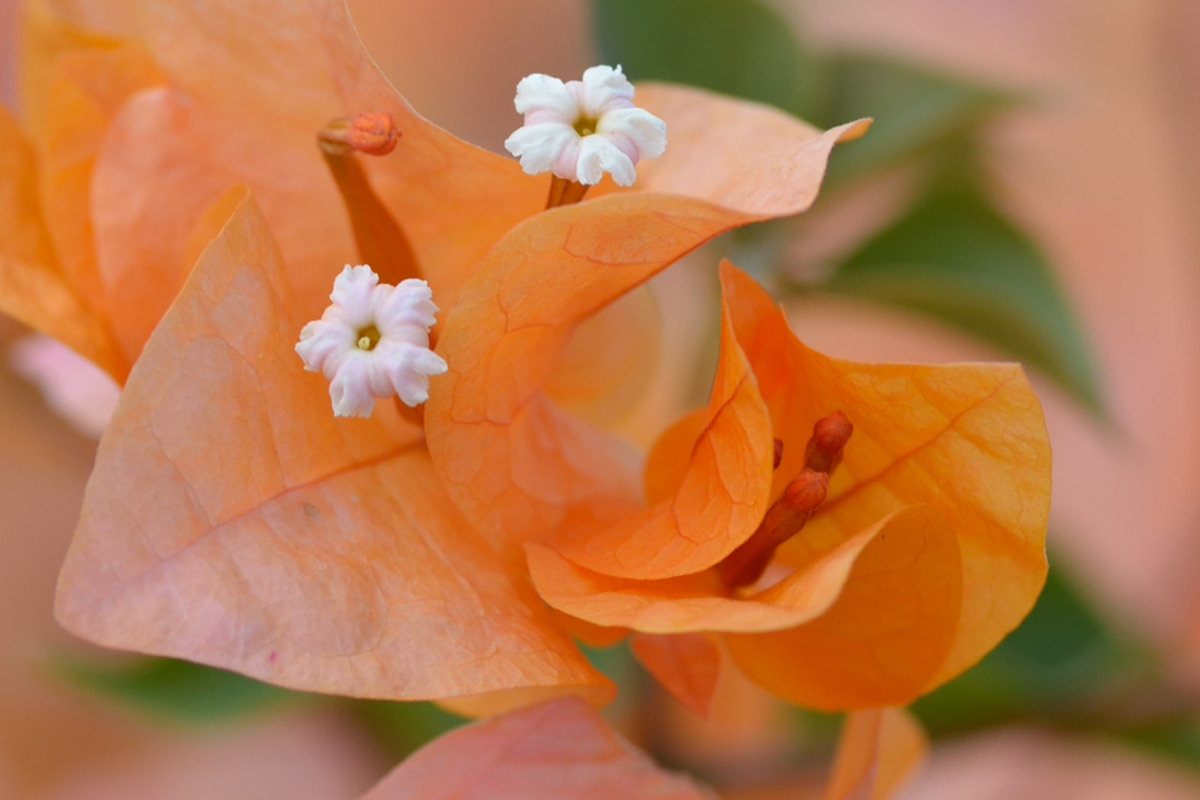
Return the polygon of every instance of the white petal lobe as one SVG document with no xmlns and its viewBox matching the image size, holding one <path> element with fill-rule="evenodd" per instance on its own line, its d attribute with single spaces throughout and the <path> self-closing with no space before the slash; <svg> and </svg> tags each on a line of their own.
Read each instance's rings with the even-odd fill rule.
<svg viewBox="0 0 1200 800">
<path fill-rule="evenodd" d="M 562 80 L 544 74 L 536 73 L 525 77 L 518 84 L 514 103 L 518 113 L 527 114 L 539 109 L 552 111 L 561 115 L 565 121 L 576 114 L 578 109 L 570 92 Z"/>
</svg>

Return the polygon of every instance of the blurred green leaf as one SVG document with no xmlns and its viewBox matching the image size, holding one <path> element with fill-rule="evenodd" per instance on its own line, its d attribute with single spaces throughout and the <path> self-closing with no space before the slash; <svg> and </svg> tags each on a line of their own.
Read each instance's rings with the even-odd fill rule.
<svg viewBox="0 0 1200 800">
<path fill-rule="evenodd" d="M 592 0 L 595 37 L 604 63 L 620 64 L 633 80 L 662 80 L 688 84 L 776 106 L 805 118 L 810 117 L 820 101 L 822 81 L 817 63 L 802 49 L 788 22 L 759 0 Z"/>
<path fill-rule="evenodd" d="M 577 641 L 577 645 L 594 668 L 612 681 L 620 690 L 615 700 L 603 709 L 604 713 L 611 721 L 635 714 L 637 707 L 645 702 L 648 685 L 645 674 L 629 649 L 627 640 L 612 646 L 601 648 L 593 647 Z"/>
<path fill-rule="evenodd" d="M 789 22 L 768 5 L 756 0 L 592 0 L 595 38 L 604 63 L 621 64 L 634 80 L 663 80 L 698 86 L 734 96 L 770 104 L 825 128 L 863 117 L 875 117 L 876 123 L 868 137 L 836 152 L 830 178 L 836 182 L 883 169 L 936 146 L 940 141 L 971 130 L 1018 101 L 1015 93 L 892 60 L 849 54 L 820 57 L 802 44 Z"/>
<path fill-rule="evenodd" d="M 1150 753 L 1176 762 L 1195 770 L 1200 770 L 1200 721 L 1193 710 L 1183 703 L 1179 703 L 1172 709 L 1175 713 L 1166 715 L 1164 719 L 1136 726 L 1113 737 L 1119 742 L 1131 745 Z"/>
<path fill-rule="evenodd" d="M 826 69 L 826 103 L 814 123 L 827 127 L 864 117 L 872 117 L 875 121 L 869 133 L 851 146 L 837 148 L 831 161 L 831 180 L 843 181 L 888 168 L 914 156 L 932 151 L 946 141 L 973 133 L 982 124 L 991 120 L 996 113 L 1015 106 L 1019 97 L 1014 93 L 895 61 L 856 55 L 835 55 L 829 59 Z"/>
<path fill-rule="evenodd" d="M 628 648 L 627 640 L 608 647 L 594 647 L 580 642 L 576 644 L 592 666 L 620 687 L 636 679 L 640 669 L 637 662 Z"/>
<path fill-rule="evenodd" d="M 171 722 L 198 725 L 229 723 L 285 702 L 323 703 L 343 708 L 376 740 L 385 755 L 397 761 L 443 733 L 461 724 L 463 720 L 431 703 L 423 702 L 406 703 L 335 698 L 283 689 L 233 673 L 184 661 L 161 658 L 137 658 L 114 664 L 63 654 L 55 654 L 45 662 L 52 675 L 106 699 Z"/>
<path fill-rule="evenodd" d="M 462 718 L 448 712 L 431 702 L 400 702 L 353 700 L 345 700 L 344 705 L 375 739 L 390 760 L 399 761 L 434 739 L 467 722 Z"/>
<path fill-rule="evenodd" d="M 1109 697 L 1113 687 L 1124 683 L 1131 674 L 1146 667 L 1145 660 L 1136 643 L 1126 641 L 1110 628 L 1063 575 L 1052 567 L 1044 592 L 1023 624 L 974 668 L 914 704 L 913 709 L 933 735 L 941 736 L 1022 719 L 1067 723 L 1092 711 Z"/>
<path fill-rule="evenodd" d="M 1104 415 L 1098 377 L 1086 338 L 1054 274 L 1030 239 L 996 210 L 975 188 L 958 183 L 936 185 L 899 218 L 845 259 L 820 289 L 866 298 L 913 310 L 950 324 L 972 334 L 1048 374 L 1096 414 Z"/>
<path fill-rule="evenodd" d="M 233 673 L 183 661 L 161 658 L 142 658 L 119 664 L 103 663 L 71 655 L 57 654 L 49 658 L 47 665 L 52 675 L 108 699 L 161 718 L 184 723 L 208 724 L 225 722 L 261 710 L 270 705 L 305 696 Z"/>
</svg>

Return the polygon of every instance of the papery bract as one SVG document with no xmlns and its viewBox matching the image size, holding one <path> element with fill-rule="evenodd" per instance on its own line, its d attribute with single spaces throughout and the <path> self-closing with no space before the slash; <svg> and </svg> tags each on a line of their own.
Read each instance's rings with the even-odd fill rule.
<svg viewBox="0 0 1200 800">
<path fill-rule="evenodd" d="M 600 436 L 546 407 L 537 382 L 546 369 L 521 373 L 498 367 L 536 341 L 538 353 L 554 353 L 543 337 L 562 336 L 598 302 L 643 280 L 647 273 L 625 267 L 591 272 L 547 257 L 526 263 L 514 259 L 485 261 L 476 280 L 492 287 L 491 298 L 528 298 L 528 289 L 564 279 L 551 305 L 507 303 L 496 325 L 462 331 L 450 320 L 439 345 L 452 365 L 448 391 L 433 399 L 426 421 L 434 463 L 462 508 L 499 545 L 525 542 L 535 584 L 550 605 L 592 623 L 661 634 L 719 630 L 735 659 L 752 679 L 781 696 L 822 709 L 856 708 L 908 702 L 969 667 L 1018 624 L 1032 605 L 1045 578 L 1044 538 L 1048 512 L 1050 455 L 1040 408 L 1020 369 L 1014 365 L 882 366 L 838 362 L 807 349 L 794 338 L 774 302 L 747 277 L 727 265 L 723 270 L 725 305 L 722 356 L 709 407 L 686 417 L 664 435 L 647 464 L 647 505 L 639 502 L 636 482 L 617 460 L 580 459 L 581 445 Z M 824 502 L 805 530 L 782 548 L 777 559 L 791 575 L 758 593 L 731 592 L 711 569 L 749 537 L 769 504 L 800 469 L 814 420 L 842 410 L 856 428 Z M 486 404 L 476 408 L 454 392 L 465 385 Z M 781 463 L 772 475 L 775 439 L 783 445 Z M 481 303 L 473 318 L 488 318 Z M 474 299 L 469 284 L 462 303 Z"/>
<path fill-rule="evenodd" d="M 642 633 L 632 637 L 630 643 L 632 653 L 669 693 L 697 714 L 706 717 L 716 689 L 719 675 L 721 655 L 717 645 L 711 638 L 703 634 L 679 634 L 668 636 Z"/>
<path fill-rule="evenodd" d="M 414 754 L 360 800 L 544 800 L 607 800 L 618 797 L 628 800 L 711 800 L 714 795 L 685 776 L 668 773 L 609 729 L 597 712 L 575 699 L 561 699 L 482 722 L 449 733 Z"/>
<path fill-rule="evenodd" d="M 288 288 L 266 225 L 252 205 L 245 204 L 208 249 L 130 376 L 119 409 L 100 447 L 80 525 L 63 569 L 56 613 L 66 627 L 100 643 L 216 664 L 284 685 L 361 696 L 416 699 L 507 690 L 574 687 L 598 702 L 612 690 L 556 628 L 525 582 L 509 577 L 496 553 L 455 513 L 429 467 L 418 429 L 381 408 L 373 419 L 349 426 L 331 416 L 326 388 L 303 372 L 292 348 L 299 322 L 288 304 Z"/>
<path fill-rule="evenodd" d="M 822 800 L 884 800 L 909 778 L 926 757 L 929 745 L 926 735 L 912 715 L 903 709 L 879 708 L 848 714 L 843 727 L 831 778 Z"/>
<path fill-rule="evenodd" d="M 106 645 L 188 658 L 302 689 L 398 699 L 451 699 L 462 711 L 493 712 L 555 693 L 575 692 L 598 704 L 611 697 L 612 686 L 588 665 L 531 588 L 522 551 L 459 513 L 421 443 L 421 430 L 381 404 L 371 421 L 334 421 L 323 381 L 305 374 L 291 349 L 301 325 L 324 307 L 330 278 L 352 249 L 344 206 L 333 193 L 312 139 L 323 124 L 362 109 L 391 114 L 402 136 L 396 151 L 364 164 L 381 202 L 403 224 L 421 268 L 445 310 L 468 275 L 488 273 L 499 260 L 576 265 L 542 285 L 525 287 L 525 311 L 557 303 L 555 292 L 586 266 L 621 295 L 627 270 L 646 276 L 732 226 L 803 211 L 815 197 L 831 147 L 866 127 L 852 124 L 823 134 L 781 113 L 692 90 L 647 86 L 643 100 L 678 131 L 671 152 L 647 167 L 636 192 L 614 194 L 603 184 L 580 206 L 539 214 L 546 188 L 510 161 L 461 143 L 418 117 L 369 64 L 339 2 L 147 4 L 148 46 L 166 76 L 166 85 L 134 93 L 110 125 L 94 169 L 94 229 L 106 292 L 146 312 L 117 333 L 127 355 L 141 354 L 101 450 L 59 586 L 57 617 L 73 632 Z M 511 303 L 471 277 L 471 295 L 444 312 L 444 326 L 486 331 L 493 321 L 479 306 Z M 546 376 L 547 353 L 513 351 L 503 366 L 515 380 Z M 637 457 L 598 438 L 576 443 L 579 463 Z M 157 317 L 190 267 L 186 256 L 213 230 L 220 230 L 164 318 Z M 455 399 L 478 408 L 493 400 L 461 384 L 452 389 Z M 287 33 L 249 43 L 266 18 Z M 432 400 L 452 388 L 446 376 L 431 382 Z M 248 205 L 235 184 L 248 183 L 256 200 Z M 471 468 L 478 454 L 469 453 L 458 466 Z M 745 136 L 763 145 L 747 152 Z"/>
<path fill-rule="evenodd" d="M 686 777 L 665 772 L 608 728 L 596 712 L 575 699 L 561 699 L 504 715 L 451 732 L 411 756 L 360 800 L 585 800 L 620 797 L 629 800 L 697 800 L 716 796 Z M 849 715 L 842 732 L 833 773 L 823 800 L 886 800 L 924 760 L 928 745 L 920 725 L 905 711 L 894 709 L 874 709 Z"/>
<path fill-rule="evenodd" d="M 698 91 L 650 87 L 642 102 L 677 128 L 695 133 L 645 169 L 638 183 L 643 192 L 608 194 L 583 204 L 557 208 L 522 223 L 488 253 L 445 322 L 437 350 L 451 366 L 427 408 L 427 430 L 435 463 L 455 500 L 484 533 L 505 547 L 552 530 L 565 515 L 630 502 L 639 495 L 636 463 L 624 446 L 564 413 L 539 392 L 575 325 L 707 240 L 738 225 L 803 211 L 814 201 L 828 154 L 837 142 L 858 134 L 866 125 L 848 125 L 820 133 L 776 111 L 717 98 Z M 720 132 L 726 118 L 740 124 L 763 148 L 750 156 Z M 759 480 L 768 479 L 770 443 L 746 458 L 759 460 Z M 657 548 L 649 535 L 636 545 L 647 553 Z M 746 461 L 725 468 L 741 476 Z M 691 159 L 692 146 L 711 158 Z M 707 503 L 698 487 L 696 503 Z M 760 408 L 760 426 L 768 423 Z"/>
<path fill-rule="evenodd" d="M 104 317 L 88 304 L 66 274 L 57 257 L 38 198 L 36 154 L 7 113 L 0 109 L 0 219 L 0 306 L 21 321 L 58 339 L 106 370 L 118 374 L 122 374 L 123 362 Z"/>
<path fill-rule="evenodd" d="M 62 325 L 81 325 L 89 316 L 48 302 L 55 294 L 26 292 L 5 300 L 29 281 L 30 269 L 0 271 L 1 307 L 87 355 L 122 380 L 202 250 L 233 209 L 227 190 L 240 184 L 251 188 L 279 240 L 303 319 L 317 318 L 327 296 L 331 271 L 354 255 L 354 243 L 342 203 L 312 138 L 331 119 L 362 110 L 391 114 L 404 134 L 403 157 L 373 159 L 367 166 L 375 188 L 404 226 L 441 303 L 448 306 L 466 273 L 502 232 L 541 207 L 546 189 L 525 178 L 516 164 L 459 141 L 419 117 L 371 65 L 339 0 L 207 4 L 144 0 L 139 9 L 143 41 L 119 43 L 65 34 L 73 27 L 45 12 L 32 21 L 39 39 L 69 42 L 65 50 L 37 51 L 46 63 L 37 73 L 58 76 L 31 89 L 42 101 L 32 125 L 50 244 L 67 259 L 60 269 L 47 247 L 21 260 L 64 275 L 69 293 L 84 296 L 107 333 L 71 338 Z M 15 234 L 28 238 L 34 228 L 7 214 L 0 221 L 0 244 L 10 223 Z M 36 187 L 31 176 L 28 208 L 37 209 Z M 287 35 L 265 34 L 267 22 Z M 94 356 L 98 342 L 109 349 Z M 3 180 L 19 173 L 5 169 Z"/>
</svg>

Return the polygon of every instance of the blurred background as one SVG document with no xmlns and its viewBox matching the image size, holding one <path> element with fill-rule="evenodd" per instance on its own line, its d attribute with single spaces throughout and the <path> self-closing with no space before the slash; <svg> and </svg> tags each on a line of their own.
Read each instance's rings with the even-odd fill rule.
<svg viewBox="0 0 1200 800">
<path fill-rule="evenodd" d="M 594 63 L 621 63 L 631 79 L 687 82 L 778 106 L 821 127 L 871 115 L 877 122 L 869 136 L 836 152 L 825 192 L 809 215 L 722 238 L 656 281 L 665 338 L 662 379 L 628 424 L 633 434 L 662 424 L 663 411 L 704 398 L 714 330 L 696 328 L 716 307 L 712 268 L 721 256 L 750 269 L 787 304 L 792 325 L 806 343 L 833 356 L 876 361 L 1020 360 L 1029 367 L 1046 409 L 1056 458 L 1050 584 L 1028 622 L 981 665 L 914 706 L 936 743 L 930 761 L 905 798 L 1200 798 L 1200 268 L 1200 5 L 1193 0 L 491 0 L 350 0 L 366 44 L 394 83 L 424 115 L 462 137 L 497 152 L 519 120 L 511 105 L 515 83 L 531 71 L 572 78 Z M 15 322 L 0 320 L 0 746 L 0 797 L 353 798 L 413 749 L 458 721 L 433 706 L 366 703 L 298 695 L 184 663 L 103 654 L 63 635 L 50 616 L 56 575 L 68 544 L 95 449 L 95 423 L 80 428 L 52 409 L 28 375 L 59 361 L 11 347 L 28 335 Z M 728 675 L 707 723 L 660 694 L 622 647 L 594 654 L 623 687 L 613 720 L 663 764 L 693 770 L 730 798 L 818 797 L 838 720 L 785 707 Z M 0 99 L 19 109 L 20 3 L 0 0 Z M 119 29 L 130 22 L 80 0 L 97 25 Z M 101 387 L 84 395 L 85 410 L 111 401 Z"/>
</svg>

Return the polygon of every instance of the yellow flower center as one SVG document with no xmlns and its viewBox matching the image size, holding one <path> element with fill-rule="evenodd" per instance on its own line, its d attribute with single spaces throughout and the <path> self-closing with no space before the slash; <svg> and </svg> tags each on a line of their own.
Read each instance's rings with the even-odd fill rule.
<svg viewBox="0 0 1200 800">
<path fill-rule="evenodd" d="M 578 134 L 582 137 L 594 134 L 598 126 L 598 120 L 590 117 L 581 117 L 574 123 L 574 127 Z"/>
<path fill-rule="evenodd" d="M 373 324 L 369 325 L 359 330 L 356 346 L 359 350 L 369 351 L 373 350 L 381 338 L 381 334 L 377 327 Z"/>
</svg>

